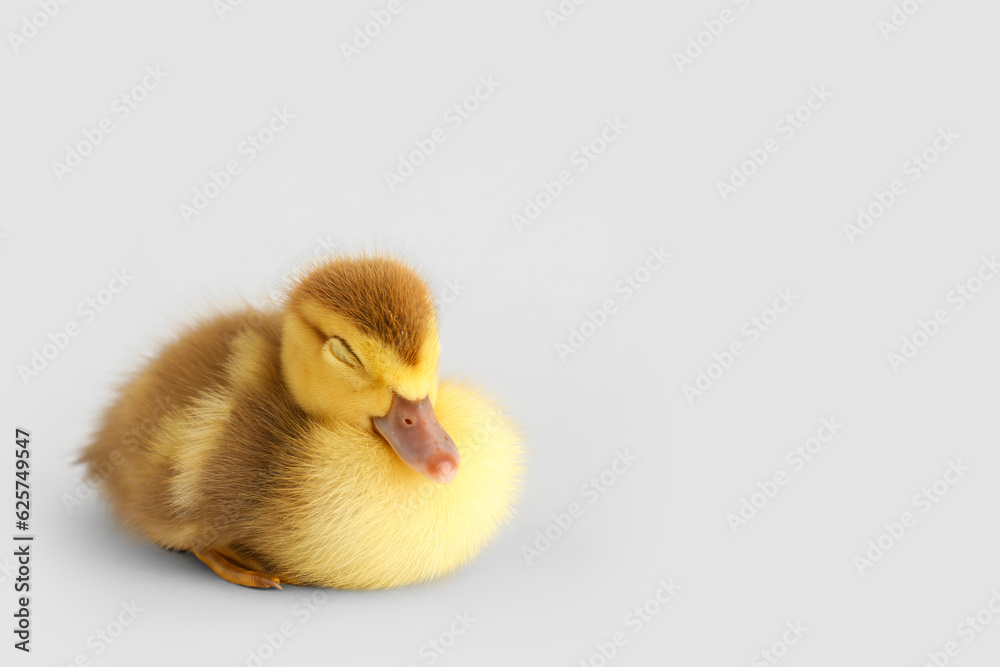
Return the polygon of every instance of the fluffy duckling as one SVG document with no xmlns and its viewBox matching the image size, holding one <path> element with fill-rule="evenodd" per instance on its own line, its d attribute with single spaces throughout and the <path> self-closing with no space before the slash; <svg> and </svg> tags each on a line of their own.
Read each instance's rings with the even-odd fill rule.
<svg viewBox="0 0 1000 667">
<path fill-rule="evenodd" d="M 392 256 L 331 257 L 299 273 L 279 311 L 248 309 L 201 322 L 167 347 L 123 387 L 81 459 L 101 478 L 114 511 L 124 524 L 165 548 L 191 551 L 225 581 L 265 589 L 284 583 L 354 589 L 393 587 L 433 579 L 454 571 L 481 550 L 508 518 L 520 484 L 521 448 L 513 423 L 485 395 L 462 383 L 437 380 L 439 342 L 433 300 L 427 285 L 413 269 Z"/>
</svg>

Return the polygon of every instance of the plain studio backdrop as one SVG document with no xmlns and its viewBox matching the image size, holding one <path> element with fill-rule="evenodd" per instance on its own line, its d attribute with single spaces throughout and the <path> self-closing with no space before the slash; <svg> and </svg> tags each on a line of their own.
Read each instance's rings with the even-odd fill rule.
<svg viewBox="0 0 1000 667">
<path fill-rule="evenodd" d="M 1000 53 L 997 2 L 620 1 L 393 2 L 172 2 L 15 0 L 2 9 L 0 267 L 4 298 L 2 597 L 4 665 L 672 665 L 989 665 L 1000 655 L 1000 458 L 997 435 L 1000 232 L 996 205 Z M 397 251 L 423 270 L 439 297 L 443 374 L 472 378 L 499 395 L 523 430 L 528 454 L 525 489 L 515 516 L 478 560 L 447 579 L 391 592 L 254 591 L 224 582 L 190 555 L 169 553 L 124 534 L 74 462 L 121 380 L 197 314 L 247 301 L 266 303 L 295 264 L 328 250 Z M 31 654 L 15 650 L 14 465 L 16 427 L 31 433 Z"/>
</svg>

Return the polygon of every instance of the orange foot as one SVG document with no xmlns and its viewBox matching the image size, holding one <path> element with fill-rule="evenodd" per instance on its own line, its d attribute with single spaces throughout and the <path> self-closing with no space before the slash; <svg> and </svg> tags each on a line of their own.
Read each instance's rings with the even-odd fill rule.
<svg viewBox="0 0 1000 667">
<path fill-rule="evenodd" d="M 256 571 L 246 569 L 234 563 L 214 549 L 195 550 L 194 554 L 220 577 L 229 582 L 243 586 L 261 588 L 281 588 L 279 578 Z"/>
</svg>

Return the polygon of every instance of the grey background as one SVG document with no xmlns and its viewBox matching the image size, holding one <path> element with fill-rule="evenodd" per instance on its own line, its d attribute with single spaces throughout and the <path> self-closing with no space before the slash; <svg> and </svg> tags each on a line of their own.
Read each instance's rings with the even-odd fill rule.
<svg viewBox="0 0 1000 667">
<path fill-rule="evenodd" d="M 622 631 L 627 639 L 608 665 L 753 665 L 793 621 L 809 629 L 781 660 L 781 665 L 920 665 L 955 640 L 961 667 L 997 664 L 1000 618 L 967 643 L 957 629 L 1000 589 L 996 420 L 1000 285 L 989 283 L 959 311 L 947 295 L 1000 248 L 996 206 L 1000 6 L 993 2 L 927 3 L 886 39 L 877 25 L 893 13 L 892 2 L 665 2 L 590 0 L 553 30 L 546 16 L 559 2 L 409 2 L 351 63 L 339 48 L 386 3 L 246 2 L 221 18 L 210 1 L 156 4 L 103 1 L 69 3 L 16 52 L 8 35 L 39 10 L 35 1 L 15 0 L 3 7 L 0 250 L 6 364 L 2 377 L 8 480 L 14 427 L 32 431 L 34 652 L 28 657 L 4 644 L 4 664 L 67 665 L 81 655 L 100 665 L 240 664 L 286 621 L 295 631 L 263 665 L 427 665 L 421 646 L 448 630 L 456 611 L 477 619 L 434 665 L 599 665 L 595 645 Z M 462 291 L 441 309 L 443 373 L 475 378 L 499 394 L 523 428 L 529 455 L 525 490 L 516 518 L 480 558 L 449 580 L 392 592 L 331 593 L 305 622 L 300 606 L 314 591 L 261 592 L 225 584 L 192 557 L 167 553 L 122 534 L 95 495 L 69 507 L 84 472 L 72 464 L 119 380 L 173 331 L 207 307 L 266 300 L 292 266 L 327 247 L 395 249 L 417 264 L 441 292 L 456 280 Z M 280 108 L 296 118 L 203 212 L 186 225 L 178 209 Z M 845 427 L 736 535 L 725 519 L 804 442 L 832 415 Z M 608 117 L 628 124 L 621 136 L 521 234 L 510 219 L 597 134 Z M 779 289 L 790 289 L 798 301 L 692 406 L 681 391 L 764 310 Z M 940 307 L 951 319 L 911 362 L 895 372 L 886 357 Z M 851 244 L 843 228 L 897 177 L 907 190 L 875 225 Z M 394 192 L 383 175 L 437 126 L 448 139 Z M 781 148 L 725 203 L 716 184 L 770 136 Z M 107 116 L 115 130 L 61 183 L 51 166 Z M 863 575 L 852 560 L 907 510 L 917 523 Z M 960 138 L 914 183 L 903 175 L 904 164 L 950 125 Z M 555 349 L 608 297 L 618 310 L 565 362 Z M 17 370 L 71 321 L 82 328 L 37 377 L 23 382 Z M 531 565 L 521 551 L 574 501 L 584 513 Z M 673 257 L 627 302 L 613 286 L 643 263 L 651 245 Z M 124 121 L 113 114 L 112 101 L 141 82 L 148 65 L 170 73 Z M 681 73 L 673 56 L 727 8 L 733 22 Z M 480 75 L 502 83 L 458 129 L 446 125 L 442 114 L 475 90 Z M 638 460 L 591 505 L 580 488 L 626 449 Z M 970 469 L 925 515 L 911 499 L 943 474 L 953 459 Z M 661 577 L 682 588 L 638 633 L 625 616 L 656 593 Z M 123 268 L 135 278 L 89 323 L 76 310 Z M 814 85 L 833 94 L 789 140 L 775 126 L 806 101 Z M 90 636 L 116 622 L 123 602 L 143 610 L 99 656 Z M 15 597 L 7 555 L 0 606 L 9 624 Z"/>
</svg>

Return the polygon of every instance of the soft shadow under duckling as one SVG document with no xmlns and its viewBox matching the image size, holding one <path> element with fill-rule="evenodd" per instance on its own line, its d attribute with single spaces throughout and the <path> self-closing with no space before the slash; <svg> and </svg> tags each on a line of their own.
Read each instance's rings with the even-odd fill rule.
<svg viewBox="0 0 1000 667">
<path fill-rule="evenodd" d="M 122 389 L 81 459 L 100 477 L 116 514 L 126 525 L 164 547 L 191 551 L 223 579 L 249 587 L 280 587 L 280 583 L 359 589 L 394 587 L 449 574 L 479 552 L 508 518 L 520 484 L 522 451 L 514 425 L 484 394 L 462 383 L 437 380 L 439 344 L 433 300 L 427 285 L 413 269 L 392 256 L 334 256 L 300 273 L 280 312 L 248 309 L 203 321 L 166 347 Z"/>
</svg>

